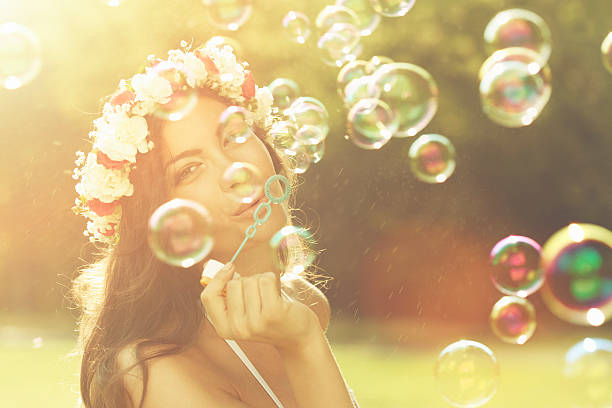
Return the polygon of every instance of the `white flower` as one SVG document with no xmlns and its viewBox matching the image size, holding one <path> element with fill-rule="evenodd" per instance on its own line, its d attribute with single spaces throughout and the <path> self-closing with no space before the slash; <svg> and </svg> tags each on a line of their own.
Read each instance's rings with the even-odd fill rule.
<svg viewBox="0 0 612 408">
<path fill-rule="evenodd" d="M 128 171 L 124 170 L 108 169 L 102 165 L 97 163 L 97 158 L 95 153 L 91 152 L 87 156 L 87 161 L 81 172 L 81 180 L 76 186 L 76 190 L 78 194 L 83 196 L 88 200 L 96 198 L 105 203 L 110 203 L 123 196 L 131 196 L 133 193 L 133 186 L 130 182 L 128 176 Z"/>
<path fill-rule="evenodd" d="M 255 120 L 261 123 L 265 123 L 270 114 L 272 110 L 273 96 L 268 87 L 257 87 L 256 90 L 255 97 L 257 101 L 257 109 L 255 113 Z"/>
<path fill-rule="evenodd" d="M 131 81 L 131 85 L 134 89 L 136 93 L 136 101 L 152 100 L 157 103 L 162 104 L 168 103 L 172 94 L 172 88 L 169 81 L 157 75 L 153 72 L 149 72 L 145 74 L 137 74 L 132 77 Z"/>
<path fill-rule="evenodd" d="M 135 116 L 129 117 L 125 112 L 120 111 L 112 113 L 108 113 L 102 117 L 93 121 L 96 128 L 95 135 L 95 142 L 94 147 L 99 149 L 112 160 L 117 161 L 127 160 L 131 162 L 135 162 L 137 152 L 144 153 L 148 152 L 149 150 L 146 138 L 148 134 L 148 128 L 146 120 L 140 116 Z"/>
<path fill-rule="evenodd" d="M 193 88 L 194 87 L 200 86 L 206 81 L 208 74 L 204 63 L 192 53 L 184 54 L 183 63 L 185 68 L 186 80 L 189 86 Z"/>
</svg>

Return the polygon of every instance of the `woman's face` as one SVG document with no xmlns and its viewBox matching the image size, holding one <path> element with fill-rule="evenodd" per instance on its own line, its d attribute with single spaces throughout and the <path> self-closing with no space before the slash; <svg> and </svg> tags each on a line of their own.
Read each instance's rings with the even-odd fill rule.
<svg viewBox="0 0 612 408">
<path fill-rule="evenodd" d="M 215 243 L 210 256 L 215 259 L 224 260 L 232 256 L 244 238 L 246 228 L 253 223 L 253 210 L 257 207 L 258 202 L 248 211 L 244 211 L 246 205 L 236 199 L 236 189 L 240 187 L 223 179 L 224 172 L 235 162 L 245 162 L 255 166 L 261 173 L 263 182 L 275 173 L 273 162 L 269 152 L 263 142 L 254 133 L 242 143 L 224 141 L 218 131 L 220 115 L 228 106 L 217 100 L 207 96 L 200 96 L 194 109 L 183 119 L 175 122 L 165 121 L 161 132 L 163 169 L 170 188 L 171 198 L 182 198 L 195 201 L 203 205 L 209 212 L 213 221 L 213 235 Z M 272 215 L 263 225 L 259 226 L 254 238 L 249 240 L 247 247 L 269 240 L 273 234 L 286 224 L 287 214 L 281 205 L 272 204 Z M 282 194 L 280 183 L 276 181 L 271 187 L 272 192 L 276 197 Z M 261 194 L 254 198 L 255 203 L 261 195 L 262 201 L 266 199 L 262 188 Z"/>
</svg>

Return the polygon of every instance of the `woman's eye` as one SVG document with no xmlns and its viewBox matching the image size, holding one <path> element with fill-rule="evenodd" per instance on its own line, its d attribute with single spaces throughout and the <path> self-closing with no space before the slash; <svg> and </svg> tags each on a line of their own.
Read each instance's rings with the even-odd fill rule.
<svg viewBox="0 0 612 408">
<path fill-rule="evenodd" d="M 193 163 L 186 166 L 177 173 L 175 178 L 175 182 L 176 184 L 180 184 L 184 182 L 189 181 L 200 167 L 202 166 L 202 163 Z"/>
</svg>

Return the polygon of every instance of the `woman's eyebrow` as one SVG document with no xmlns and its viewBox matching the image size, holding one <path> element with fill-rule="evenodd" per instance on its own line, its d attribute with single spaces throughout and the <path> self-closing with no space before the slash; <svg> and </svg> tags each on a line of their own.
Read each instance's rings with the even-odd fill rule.
<svg viewBox="0 0 612 408">
<path fill-rule="evenodd" d="M 165 170 L 172 164 L 181 159 L 186 158 L 184 157 L 196 156 L 201 155 L 203 151 L 202 149 L 191 149 L 182 152 L 173 158 L 165 164 L 164 169 Z"/>
</svg>

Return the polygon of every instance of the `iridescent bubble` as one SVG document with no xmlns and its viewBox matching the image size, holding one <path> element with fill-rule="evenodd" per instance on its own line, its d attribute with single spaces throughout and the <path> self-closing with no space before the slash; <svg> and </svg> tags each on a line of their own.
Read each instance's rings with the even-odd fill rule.
<svg viewBox="0 0 612 408">
<path fill-rule="evenodd" d="M 492 267 L 492 272 L 491 276 L 493 283 L 498 290 L 505 294 L 526 297 L 537 291 L 542 285 L 544 281 L 544 276 L 540 267 L 540 258 L 541 248 L 539 244 L 530 238 L 522 236 L 510 235 L 497 243 L 493 248 L 490 254 L 490 259 Z"/>
<path fill-rule="evenodd" d="M 217 130 L 218 135 L 221 141 L 222 147 L 227 147 L 231 144 L 243 144 L 253 135 L 253 131 L 248 122 L 248 118 L 250 114 L 245 108 L 237 106 L 230 106 L 220 115 Z"/>
<path fill-rule="evenodd" d="M 358 101 L 350 110 L 347 116 L 347 129 L 350 140 L 358 147 L 368 150 L 379 149 L 389 141 L 397 129 L 398 123 L 397 118 L 390 108 L 386 103 L 376 99 L 369 98 Z"/>
<path fill-rule="evenodd" d="M 605 68 L 612 74 L 612 32 L 610 32 L 603 41 L 601 45 L 601 50 L 603 63 Z"/>
<path fill-rule="evenodd" d="M 484 344 L 468 340 L 461 340 L 447 346 L 441 353 L 436 363 L 435 370 L 435 376 L 438 389 L 444 399 L 454 406 L 470 408 L 480 406 L 491 400 L 497 390 L 500 372 L 498 362 L 490 349 Z"/>
<path fill-rule="evenodd" d="M 322 34 L 331 29 L 336 24 L 346 24 L 358 27 L 359 19 L 356 13 L 350 8 L 337 5 L 328 5 L 323 8 L 316 17 L 315 24 Z"/>
<path fill-rule="evenodd" d="M 311 34 L 310 21 L 307 16 L 302 13 L 294 11 L 289 11 L 284 17 L 282 23 L 286 33 L 291 40 L 300 44 L 304 44 Z"/>
<path fill-rule="evenodd" d="M 324 63 L 330 66 L 339 67 L 349 61 L 355 60 L 360 53 L 362 49 L 359 42 L 360 36 L 358 28 L 354 25 L 342 23 L 336 23 L 324 34 L 318 40 L 317 45 L 319 52 Z"/>
<path fill-rule="evenodd" d="M 314 242 L 312 234 L 308 230 L 304 228 L 291 225 L 287 225 L 280 230 L 270 239 L 270 246 L 274 251 L 274 263 L 283 270 L 286 270 L 288 266 L 292 267 L 291 273 L 299 274 L 308 268 L 314 262 L 315 258 L 314 251 L 301 251 L 302 256 L 298 259 L 293 261 L 293 265 L 288 265 L 288 261 L 292 258 L 292 249 L 299 247 L 304 247 L 308 248 L 312 247 Z"/>
<path fill-rule="evenodd" d="M 324 140 L 325 136 L 321 131 L 321 130 L 318 126 L 308 125 L 302 125 L 298 130 L 295 137 L 298 142 L 304 145 L 315 145 L 319 143 Z"/>
<path fill-rule="evenodd" d="M 410 148 L 409 153 L 410 163 L 413 174 L 422 181 L 429 183 L 441 183 L 446 181 L 452 174 L 455 168 L 455 149 L 449 140 L 444 136 L 437 134 L 424 134 L 414 141 Z"/>
<path fill-rule="evenodd" d="M 360 29 L 361 36 L 369 36 L 378 26 L 381 20 L 380 15 L 374 12 L 369 0 L 336 0 L 336 5 L 349 8 L 355 12 L 358 18 L 356 26 Z"/>
<path fill-rule="evenodd" d="M 612 317 L 612 232 L 600 226 L 589 224 L 571 224 L 552 235 L 542 248 L 541 262 L 545 280 L 542 290 L 543 299 L 551 311 L 560 318 L 569 322 L 584 325 L 599 326 Z"/>
<path fill-rule="evenodd" d="M 281 110 L 288 108 L 299 96 L 301 92 L 298 84 L 293 80 L 285 78 L 277 78 L 267 86 L 271 93 L 274 99 L 273 106 L 277 107 Z"/>
<path fill-rule="evenodd" d="M 41 66 L 40 53 L 40 44 L 37 36 L 33 31 L 26 27 L 13 22 L 0 24 L 0 80 L 1 84 L 5 89 L 12 90 L 16 89 L 30 82 L 37 76 L 40 71 Z"/>
<path fill-rule="evenodd" d="M 600 338 L 586 338 L 573 346 L 566 354 L 563 372 L 564 382 L 563 386 L 566 393 L 570 396 L 572 407 L 579 408 L 607 408 L 612 406 L 612 340 Z"/>
<path fill-rule="evenodd" d="M 194 201 L 182 199 L 174 199 L 157 208 L 149 220 L 148 240 L 151 250 L 158 259 L 171 265 L 187 268 L 204 259 L 210 252 L 213 246 L 213 237 L 211 231 L 211 219 L 206 209 Z"/>
<path fill-rule="evenodd" d="M 275 121 L 268 133 L 269 137 L 270 137 L 275 148 L 283 150 L 287 155 L 291 156 L 295 155 L 296 150 L 299 143 L 295 138 L 298 130 L 297 126 L 292 120 L 284 120 L 280 121 Z"/>
<path fill-rule="evenodd" d="M 537 118 L 549 100 L 551 92 L 551 81 L 550 70 L 539 55 L 530 49 L 515 47 L 497 51 L 485 61 L 481 69 L 480 96 L 484 113 L 493 121 L 503 126 L 510 127 L 528 126 Z"/>
<path fill-rule="evenodd" d="M 411 10 L 414 5 L 416 0 L 370 0 L 371 5 L 376 12 L 384 16 L 389 17 L 399 17 L 404 16 L 407 12 Z"/>
<path fill-rule="evenodd" d="M 526 299 L 514 296 L 504 296 L 493 307 L 490 316 L 490 322 L 493 332 L 502 340 L 508 343 L 515 344 L 523 344 L 531 338 L 536 328 L 536 323 L 535 310 L 531 303 Z"/>
<path fill-rule="evenodd" d="M 291 159 L 293 163 L 293 172 L 297 174 L 302 174 L 306 172 L 309 168 L 312 163 L 312 158 L 306 150 L 304 145 L 298 143 L 295 148 L 294 153 Z"/>
<path fill-rule="evenodd" d="M 393 137 L 407 137 L 414 136 L 424 128 L 432 119 L 437 109 L 438 93 L 437 85 L 429 73 L 419 66 L 407 63 L 384 64 L 373 73 L 369 91 L 370 95 L 387 103 L 399 118 L 399 128 Z"/>
<path fill-rule="evenodd" d="M 304 145 L 303 148 L 305 152 L 309 155 L 313 164 L 320 162 L 323 157 L 325 153 L 325 139 L 317 144 L 309 145 Z"/>
<path fill-rule="evenodd" d="M 344 95 L 344 101 L 346 106 L 350 108 L 359 101 L 366 98 L 369 98 L 369 85 L 371 80 L 371 76 L 362 76 L 364 77 L 357 78 L 350 81 L 345 88 Z"/>
<path fill-rule="evenodd" d="M 366 71 L 366 74 L 370 75 L 372 74 L 378 69 L 384 65 L 394 63 L 394 61 L 388 57 L 384 56 L 373 56 L 367 63 L 365 71 Z"/>
<path fill-rule="evenodd" d="M 551 35 L 550 30 L 544 20 L 539 16 L 531 11 L 522 9 L 510 9 L 497 13 L 486 27 L 484 33 L 484 37 L 488 53 L 491 54 L 498 50 L 513 47 L 522 47 L 530 49 L 537 53 L 541 56 L 544 63 L 547 62 L 551 52 Z"/>
<path fill-rule="evenodd" d="M 252 0 L 202 0 L 207 10 L 209 20 L 211 23 L 219 28 L 234 31 L 238 30 L 249 18 L 252 12 Z"/>
<path fill-rule="evenodd" d="M 345 88 L 353 79 L 356 79 L 362 77 L 366 75 L 366 70 L 367 62 L 362 60 L 353 60 L 343 65 L 338 74 L 336 83 L 338 91 L 341 97 L 344 98 L 345 92 L 344 94 Z"/>
<path fill-rule="evenodd" d="M 222 178 L 222 185 L 232 199 L 237 202 L 248 204 L 254 202 L 262 196 L 263 189 L 265 181 L 261 173 L 257 167 L 247 162 L 234 162 L 224 172 Z"/>
<path fill-rule="evenodd" d="M 327 136 L 329 129 L 329 115 L 324 105 L 317 99 L 310 97 L 298 97 L 284 113 L 296 124 L 298 130 L 305 125 L 313 126 L 319 129 L 321 134 L 319 140 L 323 139 Z"/>
</svg>

